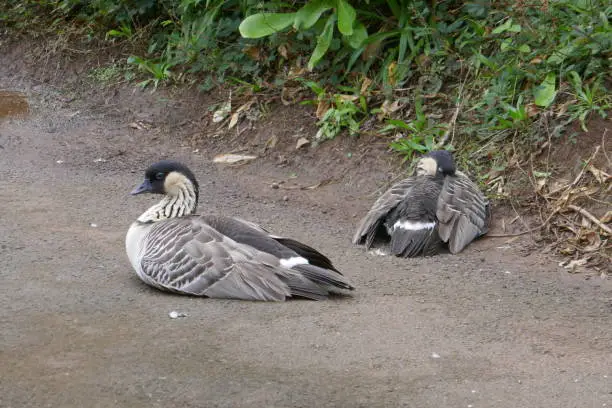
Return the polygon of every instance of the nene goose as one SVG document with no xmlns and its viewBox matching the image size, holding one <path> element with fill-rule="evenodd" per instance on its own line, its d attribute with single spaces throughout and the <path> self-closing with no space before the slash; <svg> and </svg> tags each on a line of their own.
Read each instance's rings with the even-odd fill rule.
<svg viewBox="0 0 612 408">
<path fill-rule="evenodd" d="M 126 238 L 126 251 L 131 264 L 141 280 L 158 289 L 182 294 L 218 298 L 272 301 L 282 301 L 292 297 L 320 300 L 327 298 L 332 293 L 343 293 L 354 288 L 344 276 L 335 268 L 327 257 L 311 247 L 292 239 L 272 235 L 258 225 L 236 218 L 195 214 L 199 196 L 199 186 L 192 172 L 184 165 L 178 162 L 165 160 L 154 164 L 147 169 L 143 183 L 132 191 L 132 195 L 144 193 L 163 194 L 161 201 L 148 209 L 130 226 Z"/>
<path fill-rule="evenodd" d="M 473 240 L 487 233 L 490 219 L 490 210 L 488 201 L 475 184 L 464 174 L 456 169 L 452 154 L 446 150 L 431 151 L 417 162 L 416 175 L 407 178 L 394 185 L 380 197 L 360 223 L 353 237 L 353 244 L 365 243 L 366 248 L 370 248 L 375 241 L 390 240 L 389 250 L 393 255 L 403 257 L 428 256 L 438 254 L 443 243 L 447 243 L 449 251 L 454 254 L 460 252 Z"/>
</svg>

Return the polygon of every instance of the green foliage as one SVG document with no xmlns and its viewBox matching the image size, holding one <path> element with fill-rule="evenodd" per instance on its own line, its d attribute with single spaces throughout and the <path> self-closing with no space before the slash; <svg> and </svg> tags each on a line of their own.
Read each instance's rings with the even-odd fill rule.
<svg viewBox="0 0 612 408">
<path fill-rule="evenodd" d="M 163 62 L 156 62 L 135 56 L 128 57 L 128 64 L 133 64 L 140 70 L 149 73 L 151 77 L 137 84 L 143 88 L 147 87 L 151 83 L 155 84 L 154 85 L 155 90 L 160 83 L 169 79 L 172 75 L 170 69 L 173 65 L 171 63 Z"/>
<path fill-rule="evenodd" d="M 579 75 L 574 71 L 570 71 L 568 75 L 573 88 L 573 95 L 576 100 L 576 103 L 571 104 L 569 108 L 571 119 L 579 119 L 581 126 L 584 131 L 588 131 L 586 124 L 586 120 L 589 114 L 593 112 L 597 113 L 603 118 L 607 117 L 606 111 L 612 107 L 612 97 L 602 83 L 602 76 L 598 76 L 591 85 L 584 85 Z"/>
<path fill-rule="evenodd" d="M 360 122 L 358 117 L 363 117 L 366 112 L 366 108 L 363 99 L 357 105 L 353 100 L 343 98 L 343 95 L 334 95 L 333 102 L 333 106 L 327 110 L 322 118 L 318 123 L 320 127 L 315 139 L 318 141 L 335 138 L 342 130 L 347 129 L 352 136 L 359 134 Z"/>
<path fill-rule="evenodd" d="M 401 154 L 405 161 L 411 159 L 415 153 L 426 153 L 437 148 L 437 144 L 441 138 L 447 131 L 447 125 L 438 124 L 426 116 L 423 110 L 421 98 L 417 98 L 415 105 L 416 116 L 414 120 L 406 122 L 402 120 L 392 119 L 387 121 L 387 125 L 382 130 L 382 132 L 395 132 L 398 136 L 390 145 L 391 149 Z"/>
<path fill-rule="evenodd" d="M 542 113 L 554 111 L 556 121 L 579 120 L 584 130 L 592 112 L 605 118 L 612 102 L 606 88 L 610 78 L 611 28 L 612 6 L 605 0 L 567 0 L 523 2 L 394 0 L 300 0 L 293 2 L 274 0 L 65 0 L 27 1 L 5 0 L 6 5 L 0 13 L 1 21 L 14 29 L 29 30 L 34 23 L 47 21 L 50 29 L 60 32 L 70 23 L 88 30 L 88 36 L 97 33 L 108 41 L 131 41 L 144 37 L 148 42 L 148 50 L 128 61 L 143 74 L 140 84 L 157 86 L 189 75 L 198 80 L 202 89 L 209 89 L 230 79 L 235 84 L 255 84 L 252 89 L 282 85 L 293 70 L 316 81 L 317 107 L 328 106 L 320 114 L 321 139 L 333 138 L 344 129 L 358 135 L 362 123 L 383 100 L 428 101 L 427 109 L 417 108 L 411 116 L 397 119 L 401 112 L 383 115 L 387 121 L 384 131 L 402 132 L 404 136 L 393 143 L 391 148 L 407 156 L 430 149 L 447 130 L 430 116 L 435 113 L 440 123 L 449 122 L 448 115 L 460 106 L 459 117 L 452 121 L 458 135 L 476 140 L 463 143 L 468 147 L 491 141 L 499 142 L 510 135 L 533 141 L 534 125 Z M 356 79 L 369 81 L 367 94 L 353 89 L 347 99 L 346 87 L 353 87 Z"/>
</svg>

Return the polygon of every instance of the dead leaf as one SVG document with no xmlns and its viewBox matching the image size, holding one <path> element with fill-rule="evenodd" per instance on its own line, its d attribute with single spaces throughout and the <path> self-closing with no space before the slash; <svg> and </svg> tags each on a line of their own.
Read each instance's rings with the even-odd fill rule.
<svg viewBox="0 0 612 408">
<path fill-rule="evenodd" d="M 231 129 L 236 125 L 247 110 L 249 110 L 256 101 L 257 100 L 253 99 L 248 102 L 242 105 L 238 108 L 234 114 L 232 114 L 230 122 L 228 128 Z"/>
<path fill-rule="evenodd" d="M 590 231 L 580 237 L 581 241 L 585 241 L 586 245 L 582 248 L 584 252 L 593 252 L 598 250 L 601 246 L 602 242 L 599 234 L 593 231 Z"/>
<path fill-rule="evenodd" d="M 358 96 L 353 95 L 339 94 L 341 95 L 337 95 L 342 101 L 347 102 L 353 102 L 359 98 Z"/>
<path fill-rule="evenodd" d="M 232 114 L 228 127 L 228 129 L 232 129 L 238 122 L 239 119 L 241 115 L 241 112 L 234 112 L 236 113 Z"/>
<path fill-rule="evenodd" d="M 281 44 L 277 49 L 279 53 L 283 58 L 288 59 L 288 50 L 286 45 L 285 44 Z"/>
<path fill-rule="evenodd" d="M 564 115 L 567 111 L 568 107 L 576 102 L 576 100 L 569 100 L 558 106 L 557 109 L 556 113 L 557 117 L 560 117 Z"/>
<path fill-rule="evenodd" d="M 296 150 L 300 149 L 300 148 L 309 144 L 310 144 L 310 142 L 307 138 L 303 137 L 302 137 L 298 139 L 296 146 Z"/>
<path fill-rule="evenodd" d="M 257 157 L 252 155 L 248 155 L 236 154 L 229 153 L 227 154 L 221 154 L 214 157 L 213 160 L 214 163 L 231 164 L 235 164 L 239 163 L 246 162 L 256 159 Z"/>
<path fill-rule="evenodd" d="M 400 100 L 396 100 L 392 102 L 387 99 L 383 103 L 380 108 L 380 112 L 378 115 L 378 119 L 381 120 L 386 117 L 402 108 L 404 106 L 398 101 Z"/>
<path fill-rule="evenodd" d="M 540 178 L 536 180 L 536 192 L 541 192 L 541 191 L 546 184 L 548 179 L 546 178 Z"/>
<path fill-rule="evenodd" d="M 329 109 L 330 108 L 330 104 L 327 100 L 323 99 L 320 99 L 318 104 L 317 106 L 316 115 L 318 119 L 322 119 L 325 114 Z"/>
<path fill-rule="evenodd" d="M 397 72 L 397 63 L 394 61 L 388 65 L 387 70 L 388 80 L 390 85 L 395 86 L 395 85 L 397 78 L 396 76 Z"/>
<path fill-rule="evenodd" d="M 583 258 L 578 260 L 573 260 L 568 263 L 568 264 L 563 267 L 566 269 L 571 269 L 572 271 L 578 266 L 583 266 L 587 264 L 588 260 L 587 258 Z"/>
<path fill-rule="evenodd" d="M 533 103 L 526 105 L 526 110 L 528 117 L 532 117 L 537 115 L 539 112 L 539 108 Z"/>
<path fill-rule="evenodd" d="M 214 123 L 218 123 L 222 121 L 230 114 L 231 110 L 231 101 L 227 101 L 226 103 L 222 105 L 220 109 L 216 110 L 213 114 L 213 119 L 212 119 Z"/>
<path fill-rule="evenodd" d="M 245 49 L 244 52 L 247 55 L 252 59 L 258 61 L 262 60 L 261 49 L 256 46 L 252 46 Z"/>
<path fill-rule="evenodd" d="M 366 77 L 365 77 L 360 90 L 360 95 L 366 95 L 368 89 L 372 83 L 372 80 Z"/>
<path fill-rule="evenodd" d="M 139 120 L 131 123 L 128 126 L 131 128 L 139 130 L 146 130 L 150 128 L 150 125 L 149 125 L 144 122 Z"/>
<path fill-rule="evenodd" d="M 607 211 L 604 216 L 599 220 L 604 224 L 612 222 L 612 210 L 608 211 Z"/>
</svg>

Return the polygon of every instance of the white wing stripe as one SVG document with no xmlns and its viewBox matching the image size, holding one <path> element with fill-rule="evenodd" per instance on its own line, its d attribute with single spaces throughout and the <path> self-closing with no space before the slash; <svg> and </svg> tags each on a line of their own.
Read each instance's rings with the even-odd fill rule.
<svg viewBox="0 0 612 408">
<path fill-rule="evenodd" d="M 426 229 L 429 230 L 433 229 L 436 225 L 435 222 L 425 222 L 415 221 L 417 222 L 409 221 L 402 221 L 404 222 L 398 220 L 393 226 L 394 229 L 401 228 L 399 229 L 409 230 L 413 231 Z"/>
<path fill-rule="evenodd" d="M 283 267 L 287 268 L 291 268 L 297 265 L 301 265 L 309 263 L 307 259 L 302 257 L 293 257 L 285 259 L 280 259 L 280 263 Z"/>
</svg>

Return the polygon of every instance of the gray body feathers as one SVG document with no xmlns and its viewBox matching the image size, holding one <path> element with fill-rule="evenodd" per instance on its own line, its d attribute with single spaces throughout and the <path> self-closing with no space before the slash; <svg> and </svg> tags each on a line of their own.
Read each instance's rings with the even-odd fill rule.
<svg viewBox="0 0 612 408">
<path fill-rule="evenodd" d="M 133 261 L 137 273 L 142 280 L 157 288 L 178 293 L 217 298 L 280 301 L 295 295 L 311 299 L 325 299 L 330 293 L 354 289 L 348 280 L 337 271 L 306 263 L 288 267 L 281 265 L 281 259 L 301 258 L 298 253 L 280 243 L 256 225 L 231 218 L 193 215 L 144 224 L 135 222 L 131 228 L 140 231 L 132 239 L 140 240 L 141 252 L 131 255 L 128 248 L 128 256 L 138 258 Z M 320 253 L 322 259 L 329 260 Z"/>
<path fill-rule="evenodd" d="M 424 255 L 433 255 L 438 253 L 442 243 L 447 243 L 451 253 L 457 253 L 464 249 L 471 241 L 487 232 L 490 219 L 489 203 L 486 198 L 466 175 L 458 171 L 453 175 L 418 175 L 407 178 L 395 184 L 377 200 L 358 226 L 353 237 L 353 244 L 364 243 L 367 248 L 371 247 L 378 237 L 389 241 L 391 253 L 398 256 L 409 257 Z"/>
</svg>

